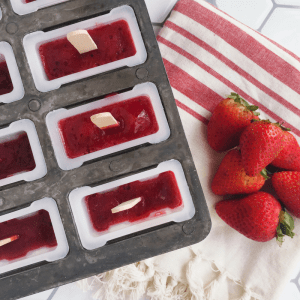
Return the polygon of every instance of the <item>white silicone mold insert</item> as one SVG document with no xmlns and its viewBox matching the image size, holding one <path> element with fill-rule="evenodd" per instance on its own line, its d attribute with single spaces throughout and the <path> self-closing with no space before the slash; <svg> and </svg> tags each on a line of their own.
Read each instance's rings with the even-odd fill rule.
<svg viewBox="0 0 300 300">
<path fill-rule="evenodd" d="M 139 145 L 146 143 L 151 143 L 153 144 L 161 142 L 167 139 L 170 135 L 170 130 L 164 111 L 158 91 L 156 87 L 153 83 L 145 83 L 135 86 L 131 91 L 116 95 L 68 110 L 63 108 L 49 113 L 46 117 L 46 122 L 47 126 L 58 163 L 63 170 L 71 170 L 79 167 L 86 161 L 90 160 L 116 152 Z M 91 153 L 72 159 L 67 156 L 59 130 L 58 124 L 60 120 L 76 115 L 99 108 L 126 100 L 134 98 L 139 96 L 147 96 L 150 98 L 156 117 L 159 129 L 156 133 L 121 144 L 104 149 Z"/>
<path fill-rule="evenodd" d="M 23 85 L 17 64 L 11 45 L 6 42 L 0 42 L 0 62 L 5 61 L 7 65 L 13 85 L 13 90 L 9 93 L 0 96 L 0 102 L 5 103 L 9 103 L 22 99 L 24 95 L 24 90 Z"/>
<path fill-rule="evenodd" d="M 69 248 L 61 219 L 59 213 L 56 202 L 51 198 L 43 198 L 32 203 L 29 207 L 4 215 L 0 216 L 0 223 L 13 219 L 18 218 L 23 218 L 36 212 L 40 210 L 45 210 L 49 212 L 50 217 L 54 231 L 57 242 L 57 246 L 52 248 L 45 247 L 31 251 L 24 257 L 10 261 L 4 260 L 0 260 L 0 274 L 16 269 L 36 263 L 42 261 L 46 261 L 50 262 L 64 258 L 69 252 Z"/>
<path fill-rule="evenodd" d="M 26 54 L 33 76 L 36 87 L 40 92 L 46 92 L 57 89 L 62 85 L 71 82 L 94 75 L 126 66 L 131 67 L 144 63 L 147 57 L 147 53 L 144 44 L 134 12 L 132 8 L 128 6 L 121 6 L 112 10 L 109 14 L 104 15 L 74 24 L 55 30 L 47 32 L 38 31 L 25 36 L 23 42 Z M 136 49 L 136 53 L 134 56 L 116 61 L 90 69 L 59 78 L 50 81 L 47 77 L 39 53 L 39 48 L 42 44 L 65 37 L 70 32 L 81 29 L 91 29 L 100 24 L 105 25 L 119 20 L 126 20 L 129 26 Z"/>
<path fill-rule="evenodd" d="M 19 15 L 23 15 L 31 13 L 36 11 L 42 8 L 64 2 L 69 1 L 67 0 L 38 0 L 28 3 L 25 2 L 25 0 L 10 0 L 14 11 L 16 13 Z"/>
<path fill-rule="evenodd" d="M 92 188 L 86 186 L 74 190 L 70 193 L 69 198 L 70 204 L 78 231 L 83 247 L 89 250 L 92 250 L 103 246 L 110 240 L 149 228 L 173 221 L 176 222 L 182 222 L 191 219 L 195 213 L 195 209 L 182 167 L 179 161 L 175 160 L 170 160 L 160 164 L 154 169 L 150 170 L 130 176 Z M 163 210 L 155 213 L 163 212 L 167 213 L 159 216 L 150 215 L 148 219 L 138 222 L 133 223 L 127 222 L 113 226 L 107 232 L 98 232 L 94 229 L 90 220 L 84 198 L 89 195 L 108 191 L 125 184 L 139 180 L 145 180 L 150 179 L 166 171 L 172 171 L 175 175 L 177 182 L 183 201 L 183 206 L 181 210 Z"/>
<path fill-rule="evenodd" d="M 0 180 L 0 186 L 10 184 L 19 181 L 23 180 L 27 181 L 32 181 L 43 177 L 47 173 L 47 169 L 44 158 L 40 143 L 38 137 L 34 123 L 31 120 L 25 119 L 13 122 L 6 128 L 0 130 L 0 143 L 16 138 L 22 132 L 26 132 L 30 143 L 31 148 L 35 161 L 36 167 L 31 171 L 19 173 L 6 178 Z"/>
</svg>

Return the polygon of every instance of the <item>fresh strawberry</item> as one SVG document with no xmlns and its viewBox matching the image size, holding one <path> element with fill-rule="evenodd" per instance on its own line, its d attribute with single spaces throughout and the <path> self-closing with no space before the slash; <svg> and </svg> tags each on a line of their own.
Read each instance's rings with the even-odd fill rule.
<svg viewBox="0 0 300 300">
<path fill-rule="evenodd" d="M 214 178 L 212 182 L 212 191 L 217 195 L 252 193 L 257 191 L 261 189 L 265 182 L 266 175 L 258 174 L 257 176 L 253 177 L 248 176 L 243 168 L 241 155 L 240 150 L 234 149 L 228 152 L 222 161 Z"/>
<path fill-rule="evenodd" d="M 284 146 L 284 132 L 281 128 L 279 124 L 272 123 L 268 120 L 264 120 L 260 121 L 255 121 L 246 128 L 243 132 L 240 139 L 240 146 L 242 158 L 242 162 L 245 169 L 247 175 L 251 176 L 255 176 L 274 160 L 283 148 Z"/>
<path fill-rule="evenodd" d="M 258 115 L 260 114 L 256 112 L 253 112 L 259 108 L 256 106 L 250 106 L 245 100 L 235 93 L 231 93 L 230 96 L 219 103 L 213 112 L 208 125 L 207 130 L 207 137 L 209 145 L 215 150 L 219 152 L 226 151 L 235 147 L 239 144 L 239 140 L 240 136 L 243 131 L 250 123 L 253 118 L 259 120 Z"/>
<path fill-rule="evenodd" d="M 278 155 L 273 161 L 271 164 L 274 166 L 291 171 L 300 171 L 300 148 L 298 143 L 295 137 L 289 132 L 285 131 L 284 134 L 284 147 L 280 153 Z"/>
<path fill-rule="evenodd" d="M 263 192 L 258 192 L 241 199 L 229 200 L 223 200 L 216 204 L 216 211 L 220 218 L 237 231 L 252 240 L 261 242 L 265 242 L 270 240 L 277 236 L 277 240 L 282 243 L 284 234 L 293 237 L 294 223 L 292 217 L 287 212 L 283 211 L 279 202 L 270 194 Z"/>
<path fill-rule="evenodd" d="M 272 177 L 272 184 L 277 194 L 284 205 L 288 210 L 298 218 L 300 218 L 300 172 L 294 171 L 285 171 L 283 172 L 275 173 Z"/>
</svg>

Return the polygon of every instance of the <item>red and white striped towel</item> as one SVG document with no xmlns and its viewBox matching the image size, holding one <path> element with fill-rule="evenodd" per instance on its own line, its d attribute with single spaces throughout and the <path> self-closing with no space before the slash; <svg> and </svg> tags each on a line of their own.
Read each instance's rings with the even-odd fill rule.
<svg viewBox="0 0 300 300">
<path fill-rule="evenodd" d="M 166 23 L 158 38 L 168 75 L 179 107 L 188 112 L 201 121 L 207 122 L 209 114 L 228 91 L 236 91 L 252 103 L 259 106 L 261 110 L 274 120 L 281 121 L 286 121 L 295 134 L 300 135 L 300 59 L 290 52 L 260 34 L 235 20 L 203 1 L 181 0 L 175 9 L 171 17 Z"/>
<path fill-rule="evenodd" d="M 252 300 L 256 299 L 277 300 L 289 280 L 294 268 L 299 267 L 300 259 L 300 220 L 295 221 L 296 235 L 293 240 L 288 237 L 280 249 L 275 240 L 265 243 L 259 243 L 248 239 L 224 223 L 215 212 L 214 204 L 222 199 L 212 193 L 210 187 L 211 181 L 224 155 L 216 153 L 208 145 L 206 139 L 206 126 L 214 108 L 224 97 L 232 92 L 238 93 L 251 103 L 259 106 L 262 118 L 268 118 L 274 121 L 286 121 L 285 125 L 291 128 L 300 143 L 300 60 L 296 56 L 275 43 L 201 0 L 180 0 L 159 35 L 158 39 L 165 65 L 174 94 L 212 218 L 212 230 L 208 237 L 202 242 L 194 246 L 169 253 L 118 269 L 81 282 L 82 289 L 93 286 L 96 291 L 95 298 L 114 300 L 129 294 L 132 300 L 138 300 L 146 292 L 151 299 L 166 300 Z"/>
</svg>

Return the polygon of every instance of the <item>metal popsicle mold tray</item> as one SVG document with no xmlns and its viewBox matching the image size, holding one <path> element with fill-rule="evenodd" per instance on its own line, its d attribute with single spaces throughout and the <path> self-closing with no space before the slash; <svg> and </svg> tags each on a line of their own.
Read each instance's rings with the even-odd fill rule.
<svg viewBox="0 0 300 300">
<path fill-rule="evenodd" d="M 34 258 L 30 264 L 16 264 L 18 268 L 8 267 L 2 271 L 0 266 L 0 281 L 1 299 L 9 300 L 16 299 L 78 280 L 200 242 L 208 235 L 211 227 L 211 220 L 196 170 L 162 60 L 145 3 L 141 0 L 71 0 L 41 9 L 35 12 L 20 16 L 14 12 L 10 0 L 1 0 L 0 5 L 2 16 L 0 23 L 0 41 L 9 44 L 12 48 L 24 88 L 24 97 L 21 86 L 15 100 L 2 98 L 0 107 L 0 143 L 3 139 L 1 132 L 14 132 L 15 122 L 24 122 L 31 128 L 28 137 L 36 159 L 37 152 L 39 162 L 39 171 L 35 177 L 20 174 L 16 181 L 14 176 L 0 184 L 0 222 L 7 220 L 9 216 L 22 215 L 23 211 L 34 211 L 35 203 L 45 203 L 58 212 L 51 220 L 58 223 L 53 226 L 60 226 L 58 241 L 63 249 L 57 258 L 47 259 L 45 255 L 38 259 Z M 108 15 L 113 10 L 123 6 L 131 8 L 134 13 L 147 56 L 146 61 L 142 54 L 137 62 L 99 70 L 100 73 L 88 73 L 60 82 L 60 87 L 48 88 L 44 91 L 37 89 L 34 78 L 34 60 L 26 55 L 31 45 L 25 38 L 35 33 L 45 32 L 45 36 L 51 36 L 50 32 L 63 32 L 62 28 L 69 26 L 73 28 L 76 23 L 86 24 L 88 20 Z M 114 94 L 111 99 L 113 103 L 117 103 L 127 95 L 134 95 L 141 92 L 143 85 L 155 99 L 153 107 L 165 129 L 161 135 L 152 139 L 142 139 L 135 145 L 129 143 L 127 147 L 117 147 L 111 152 L 103 151 L 101 155 L 93 155 L 70 167 L 60 167 L 58 153 L 63 153 L 63 147 L 59 146 L 59 138 L 56 133 L 56 143 L 52 141 L 56 129 L 54 119 L 61 115 L 73 115 L 81 105 L 85 110 L 98 104 L 109 103 L 108 95 Z M 86 213 L 82 219 L 80 212 L 81 199 L 80 195 L 96 192 L 120 183 L 127 183 L 130 178 L 143 178 L 155 174 L 155 170 L 173 170 L 174 167 L 185 209 L 156 219 L 147 220 L 144 225 L 134 224 L 127 229 L 123 226 L 118 233 L 115 229 L 106 236 L 94 237 L 91 231 L 85 248 L 79 235 L 88 231 Z M 12 73 L 10 67 L 13 63 L 7 62 L 10 73 L 17 74 L 15 67 Z M 48 171 L 45 175 L 45 164 Z M 22 131 L 27 132 L 25 126 Z"/>
</svg>

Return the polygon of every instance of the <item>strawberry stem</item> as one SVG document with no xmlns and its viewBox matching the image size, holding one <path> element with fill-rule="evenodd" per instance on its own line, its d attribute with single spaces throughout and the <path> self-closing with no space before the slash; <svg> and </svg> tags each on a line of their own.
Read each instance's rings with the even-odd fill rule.
<svg viewBox="0 0 300 300">
<path fill-rule="evenodd" d="M 237 103 L 244 105 L 248 110 L 253 112 L 254 115 L 259 116 L 260 114 L 261 113 L 255 111 L 258 109 L 258 106 L 252 105 L 249 104 L 246 100 L 242 98 L 239 94 L 233 92 L 229 95 L 225 97 L 232 99 Z"/>
<path fill-rule="evenodd" d="M 292 238 L 294 237 L 295 233 L 293 232 L 294 228 L 294 221 L 292 217 L 286 210 L 282 210 L 279 215 L 279 224 L 276 230 L 277 234 L 277 238 L 276 239 L 280 246 L 281 246 L 284 240 L 284 236 L 286 235 Z"/>
<path fill-rule="evenodd" d="M 268 171 L 265 169 L 264 169 L 259 173 L 265 178 L 263 179 L 267 180 L 271 178 L 268 176 Z"/>
</svg>

